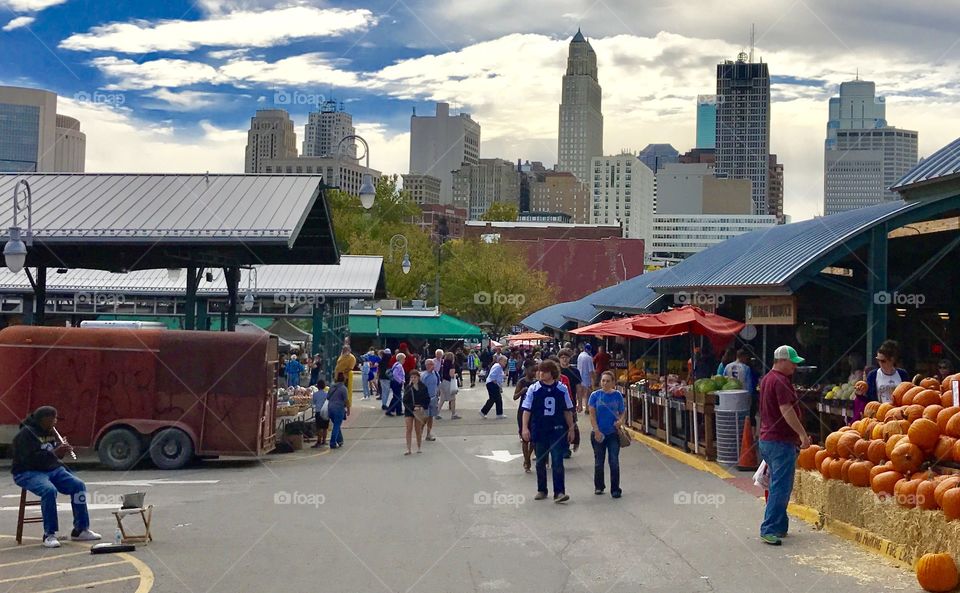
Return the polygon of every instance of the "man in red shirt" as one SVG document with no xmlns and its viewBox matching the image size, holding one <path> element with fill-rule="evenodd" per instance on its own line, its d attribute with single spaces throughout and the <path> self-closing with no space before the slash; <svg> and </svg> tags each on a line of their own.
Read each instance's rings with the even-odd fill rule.
<svg viewBox="0 0 960 593">
<path fill-rule="evenodd" d="M 598 384 L 600 375 L 604 372 L 610 369 L 611 356 L 606 351 L 604 346 L 600 345 L 596 354 L 593 359 L 597 379 L 596 384 Z"/>
<path fill-rule="evenodd" d="M 812 442 L 802 423 L 799 400 L 791 380 L 797 366 L 805 361 L 791 346 L 784 345 L 775 349 L 773 369 L 761 380 L 759 405 L 761 418 L 759 444 L 761 456 L 768 466 L 770 481 L 764 519 L 760 529 L 761 541 L 771 545 L 781 545 L 781 538 L 787 534 L 789 523 L 787 508 L 793 487 L 798 448 L 807 448 Z"/>
</svg>

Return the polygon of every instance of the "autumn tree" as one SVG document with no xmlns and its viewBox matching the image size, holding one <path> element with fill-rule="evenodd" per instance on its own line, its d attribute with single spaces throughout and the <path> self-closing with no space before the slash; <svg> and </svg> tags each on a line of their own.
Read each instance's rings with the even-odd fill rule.
<svg viewBox="0 0 960 593">
<path fill-rule="evenodd" d="M 502 221 L 509 222 L 517 221 L 519 214 L 517 205 L 506 202 L 493 202 L 481 218 L 483 221 L 498 222 Z"/>
</svg>

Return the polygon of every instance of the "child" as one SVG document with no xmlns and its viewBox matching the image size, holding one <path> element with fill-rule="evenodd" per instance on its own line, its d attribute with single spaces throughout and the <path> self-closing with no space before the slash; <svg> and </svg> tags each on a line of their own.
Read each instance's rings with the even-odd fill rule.
<svg viewBox="0 0 960 593">
<path fill-rule="evenodd" d="M 555 503 L 563 503 L 569 500 L 569 496 L 565 493 L 563 460 L 568 443 L 572 442 L 574 435 L 573 413 L 574 405 L 568 389 L 557 381 L 560 375 L 559 367 L 553 360 L 545 360 L 539 366 L 540 380 L 528 389 L 522 404 L 523 412 L 522 440 L 533 443 L 536 451 L 536 467 L 538 490 L 535 500 L 542 500 L 548 495 L 546 469 L 549 454 L 552 471 Z"/>
<path fill-rule="evenodd" d="M 318 389 L 313 395 L 313 404 L 315 416 L 315 420 L 318 437 L 317 443 L 313 445 L 313 448 L 320 448 L 326 444 L 327 433 L 329 426 L 329 416 L 324 414 L 323 406 L 326 401 L 328 389 L 324 380 L 320 379 L 317 384 Z"/>
</svg>

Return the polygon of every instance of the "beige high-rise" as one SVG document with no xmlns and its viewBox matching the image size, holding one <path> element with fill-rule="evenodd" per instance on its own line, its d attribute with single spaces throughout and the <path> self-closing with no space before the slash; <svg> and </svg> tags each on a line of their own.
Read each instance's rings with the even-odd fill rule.
<svg viewBox="0 0 960 593">
<path fill-rule="evenodd" d="M 538 180 L 530 184 L 530 211 L 544 213 L 564 213 L 570 215 L 572 223 L 581 224 L 588 224 L 590 220 L 591 193 L 587 186 L 579 181 L 571 172 L 550 172 L 543 173 L 542 180 Z"/>
<path fill-rule="evenodd" d="M 603 118 L 601 108 L 602 93 L 598 80 L 597 56 L 590 45 L 579 30 L 569 44 L 567 67 L 562 83 L 562 101 L 559 109 L 558 170 L 572 172 L 583 184 L 591 181 L 591 159 L 603 155 Z"/>
<path fill-rule="evenodd" d="M 251 121 L 245 153 L 245 173 L 264 173 L 266 161 L 297 158 L 296 136 L 293 123 L 287 111 L 280 109 L 257 110 Z"/>
<path fill-rule="evenodd" d="M 0 86 L 0 172 L 56 172 L 60 173 L 85 172 L 85 134 L 80 131 L 80 123 L 77 119 L 57 113 L 58 97 L 56 93 L 38 89 Z M 75 99 L 83 100 L 82 94 L 78 93 Z"/>
<path fill-rule="evenodd" d="M 481 158 L 476 166 L 464 164 L 459 170 L 453 172 L 453 205 L 459 208 L 466 208 L 469 220 L 479 220 L 494 202 L 507 202 L 519 207 L 520 187 L 520 175 L 515 164 L 507 160 L 495 158 Z"/>
</svg>

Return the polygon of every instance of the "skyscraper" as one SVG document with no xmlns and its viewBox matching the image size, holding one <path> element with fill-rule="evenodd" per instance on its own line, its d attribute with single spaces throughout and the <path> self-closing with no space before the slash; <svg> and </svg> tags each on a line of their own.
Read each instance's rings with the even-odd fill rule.
<svg viewBox="0 0 960 593">
<path fill-rule="evenodd" d="M 304 138 L 302 148 L 302 156 L 311 157 L 336 156 L 340 142 L 343 138 L 357 134 L 352 122 L 352 116 L 334 101 L 326 101 L 320 106 L 320 111 L 310 113 L 304 131 Z M 343 154 L 354 158 L 358 155 L 355 141 L 347 141 L 343 147 Z"/>
<path fill-rule="evenodd" d="M 767 214 L 777 217 L 778 224 L 785 224 L 784 203 L 784 164 L 779 162 L 776 154 L 770 154 L 768 162 L 768 185 Z"/>
<path fill-rule="evenodd" d="M 824 214 L 831 214 L 897 199 L 898 195 L 887 189 L 917 163 L 918 132 L 890 127 L 886 121 L 885 98 L 876 96 L 874 82 L 857 80 L 841 83 L 839 96 L 830 98 L 824 161 Z"/>
<path fill-rule="evenodd" d="M 602 156 L 592 158 L 592 207 L 590 220 L 591 224 L 622 224 L 624 238 L 637 238 L 649 241 L 652 236 L 652 228 L 654 212 L 654 173 L 631 153 L 623 153 L 616 156 Z"/>
<path fill-rule="evenodd" d="M 251 121 L 245 153 L 245 173 L 265 173 L 265 161 L 279 159 L 292 159 L 297 157 L 296 136 L 293 123 L 287 111 L 282 109 L 266 109 L 257 111 Z"/>
<path fill-rule="evenodd" d="M 716 145 L 717 95 L 698 95 L 697 102 L 696 127 L 696 141 L 695 148 L 706 149 L 713 149 Z"/>
<path fill-rule="evenodd" d="M 728 60 L 717 66 L 716 172 L 718 176 L 751 180 L 755 214 L 768 214 L 768 179 L 770 132 L 770 79 L 767 63 L 753 63 L 747 54 L 741 53 L 735 62 Z"/>
<path fill-rule="evenodd" d="M 461 168 L 453 173 L 453 205 L 458 208 L 466 208 L 469 220 L 479 220 L 494 202 L 508 202 L 519 208 L 520 188 L 520 173 L 513 162 L 497 158 L 484 158 L 474 165 L 464 164 Z"/>
<path fill-rule="evenodd" d="M 649 144 L 642 150 L 638 154 L 637 158 L 646 165 L 649 169 L 655 173 L 668 164 L 677 163 L 679 160 L 679 153 L 671 144 L 661 143 Z"/>
<path fill-rule="evenodd" d="M 411 117 L 410 164 L 408 173 L 431 175 L 441 180 L 440 203 L 445 206 L 453 203 L 453 171 L 460 170 L 462 165 L 477 165 L 479 161 L 481 128 L 466 112 L 451 117 L 448 103 L 437 102 L 435 116 L 419 116 L 414 113 Z"/>
<path fill-rule="evenodd" d="M 598 81 L 597 57 L 591 46 L 579 30 L 569 44 L 567 67 L 562 83 L 562 101 L 559 109 L 558 170 L 572 172 L 581 182 L 590 183 L 592 176 L 590 172 L 592 157 L 603 156 L 603 118 L 601 108 L 601 88 Z"/>
<path fill-rule="evenodd" d="M 74 118 L 57 113 L 57 93 L 37 89 L 0 86 L 0 172 L 83 172 L 85 168 L 85 134 L 80 131 L 80 122 Z"/>
</svg>

